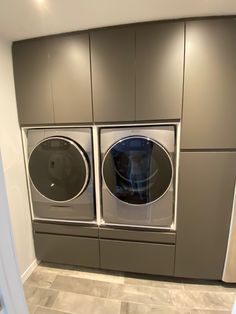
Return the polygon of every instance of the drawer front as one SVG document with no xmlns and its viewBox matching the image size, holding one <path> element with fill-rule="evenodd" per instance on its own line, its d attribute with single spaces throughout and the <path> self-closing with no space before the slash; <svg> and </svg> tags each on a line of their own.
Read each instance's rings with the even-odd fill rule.
<svg viewBox="0 0 236 314">
<path fill-rule="evenodd" d="M 99 267 L 99 243 L 97 239 L 69 236 L 48 234 L 44 233 L 35 233 L 34 235 L 35 249 L 37 258 L 42 261 L 73 265 L 83 266 L 90 267 Z"/>
<path fill-rule="evenodd" d="M 166 244 L 175 244 L 176 239 L 176 235 L 175 232 L 156 232 L 140 230 L 116 229 L 109 228 L 105 228 L 101 227 L 100 229 L 99 227 L 99 237 L 105 239 L 121 240 L 149 242 L 159 243 Z"/>
<path fill-rule="evenodd" d="M 83 226 L 77 224 L 77 225 L 62 224 L 34 222 L 32 223 L 33 227 L 33 230 L 37 233 L 44 233 L 53 234 L 66 235 L 75 236 L 88 237 L 97 238 L 98 236 L 98 229 L 97 227 Z"/>
<path fill-rule="evenodd" d="M 131 272 L 144 273 L 163 275 L 173 275 L 174 268 L 174 264 L 175 246 L 171 245 L 148 243 L 132 242 L 124 241 L 104 240 L 100 240 L 101 268 L 115 270 Z"/>
</svg>

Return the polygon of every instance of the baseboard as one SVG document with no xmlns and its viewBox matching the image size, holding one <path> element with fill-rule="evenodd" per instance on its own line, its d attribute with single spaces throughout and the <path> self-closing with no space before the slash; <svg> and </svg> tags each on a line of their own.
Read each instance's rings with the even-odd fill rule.
<svg viewBox="0 0 236 314">
<path fill-rule="evenodd" d="M 36 258 L 32 263 L 21 276 L 22 284 L 24 284 L 24 283 L 29 277 L 38 265 L 39 262 L 38 262 Z"/>
</svg>

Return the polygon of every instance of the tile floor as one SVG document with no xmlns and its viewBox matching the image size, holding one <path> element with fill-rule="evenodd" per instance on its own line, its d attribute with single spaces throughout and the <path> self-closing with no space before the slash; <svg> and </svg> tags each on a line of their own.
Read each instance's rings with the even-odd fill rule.
<svg viewBox="0 0 236 314">
<path fill-rule="evenodd" d="M 24 285 L 25 293 L 30 313 L 39 314 L 152 314 L 156 313 L 165 314 L 202 314 L 206 313 L 210 314 L 215 313 L 217 314 L 230 313 L 236 296 L 236 285 L 227 285 L 220 282 L 209 282 L 174 279 L 162 277 L 142 275 L 127 274 L 84 269 L 59 265 L 44 264 L 40 264 L 29 278 Z"/>
</svg>

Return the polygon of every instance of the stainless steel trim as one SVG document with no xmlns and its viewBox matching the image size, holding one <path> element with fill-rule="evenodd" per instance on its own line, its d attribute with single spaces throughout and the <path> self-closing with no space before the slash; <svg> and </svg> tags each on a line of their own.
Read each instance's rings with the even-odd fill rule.
<svg viewBox="0 0 236 314">
<path fill-rule="evenodd" d="M 101 223 L 101 202 L 100 175 L 100 160 L 99 155 L 100 157 L 99 150 L 99 140 L 98 129 L 94 126 L 92 130 L 93 138 L 93 147 L 94 167 L 94 175 L 95 189 L 96 209 L 97 225 L 99 226 Z"/>
<path fill-rule="evenodd" d="M 125 127 L 123 128 L 130 127 L 136 127 L 143 126 L 141 127 L 158 126 L 176 126 L 180 125 L 180 119 L 179 121 L 173 122 L 154 122 L 144 123 L 146 122 L 140 123 L 141 122 L 132 123 L 114 124 L 97 124 L 95 125 L 98 129 L 103 128 L 109 128 L 114 127 L 114 128 L 118 127 L 120 128 Z"/>
<path fill-rule="evenodd" d="M 173 227 L 172 226 L 168 227 L 155 226 L 141 225 L 135 225 L 119 223 L 106 223 L 102 218 L 101 222 L 101 226 L 106 226 L 123 227 L 133 228 L 142 229 L 140 228 L 145 229 L 162 230 L 169 230 L 174 231 Z"/>
<path fill-rule="evenodd" d="M 67 223 L 80 224 L 93 225 L 97 225 L 97 221 L 95 220 L 91 221 L 85 220 L 72 220 L 58 219 L 44 218 L 40 218 L 36 217 L 32 220 L 36 222 L 39 221 L 39 222 L 42 221 L 52 222 Z"/>
<path fill-rule="evenodd" d="M 74 146 L 77 151 L 79 152 L 83 159 L 85 165 L 86 171 L 86 176 L 84 184 L 80 191 L 72 198 L 64 201 L 59 201 L 51 199 L 42 194 L 37 188 L 34 184 L 29 171 L 29 175 L 30 181 L 33 186 L 40 195 L 46 199 L 52 202 L 59 203 L 67 203 L 75 199 L 81 195 L 84 191 L 89 181 L 90 173 L 88 162 L 83 151 L 80 149 L 79 144 L 78 144 L 74 141 L 70 139 L 66 138 L 62 136 L 51 136 L 44 139 L 39 142 L 35 146 L 32 150 L 29 156 L 28 160 L 28 164 L 29 166 L 30 159 L 33 153 L 38 146 L 44 142 L 45 142 L 51 139 L 60 139 L 70 143 L 70 144 Z"/>
<path fill-rule="evenodd" d="M 174 186 L 175 190 L 174 199 L 174 210 L 173 208 L 174 214 L 174 219 L 172 225 L 173 230 L 176 230 L 177 228 L 177 215 L 178 197 L 178 192 L 179 174 L 179 166 L 180 152 L 180 148 L 181 130 L 181 126 L 179 122 L 177 125 L 176 123 L 176 140 L 175 159 L 175 181 Z"/>
<path fill-rule="evenodd" d="M 164 146 L 159 143 L 155 140 L 150 138 L 150 137 L 143 136 L 137 135 L 139 136 L 133 135 L 135 136 L 128 136 L 121 139 L 112 144 L 108 149 L 105 154 L 102 161 L 102 165 L 101 169 L 102 179 L 109 193 L 120 202 L 124 203 L 125 204 L 129 204 L 129 206 L 133 206 L 135 207 L 148 205 L 152 204 L 156 202 L 164 196 L 168 191 L 172 183 L 174 173 L 174 169 L 172 161 L 168 151 L 166 150 Z M 104 176 L 104 163 L 107 156 L 112 149 L 118 144 L 124 141 L 133 138 L 138 138 L 145 139 L 151 141 L 161 148 L 166 154 L 169 159 L 171 166 L 171 179 L 169 184 L 167 188 L 163 194 L 159 197 L 156 199 L 150 202 L 142 204 L 134 204 L 130 203 L 120 200 L 117 196 L 112 193 L 106 183 Z"/>
<path fill-rule="evenodd" d="M 236 180 L 235 182 L 234 195 L 233 199 L 232 210 L 230 228 L 227 247 L 225 262 L 224 267 L 222 280 L 226 282 L 236 283 Z"/>
<path fill-rule="evenodd" d="M 34 215 L 32 199 L 30 184 L 29 174 L 28 167 L 28 149 L 27 140 L 27 136 L 26 134 L 27 130 L 22 128 L 21 130 L 22 140 L 24 156 L 25 169 L 26 175 L 27 187 L 29 199 L 29 204 L 31 216 L 32 220 L 34 220 Z"/>
</svg>

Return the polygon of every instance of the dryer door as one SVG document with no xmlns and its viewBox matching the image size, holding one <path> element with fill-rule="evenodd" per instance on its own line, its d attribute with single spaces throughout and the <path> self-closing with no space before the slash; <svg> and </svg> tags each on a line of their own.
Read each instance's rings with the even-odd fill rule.
<svg viewBox="0 0 236 314">
<path fill-rule="evenodd" d="M 103 162 L 102 169 L 104 181 L 110 193 L 121 201 L 133 205 L 139 205 L 148 204 L 156 201 L 162 197 L 168 190 L 171 184 L 173 176 L 173 165 L 169 154 L 163 146 L 157 142 L 149 138 L 140 136 L 131 136 L 123 139 L 115 143 L 106 153 Z"/>
<path fill-rule="evenodd" d="M 89 163 L 83 150 L 78 144 L 71 140 L 63 137 L 49 137 L 40 142 L 33 150 L 29 158 L 29 174 L 33 185 L 40 194 L 51 201 L 60 202 L 67 202 L 81 195 L 89 182 Z"/>
</svg>

